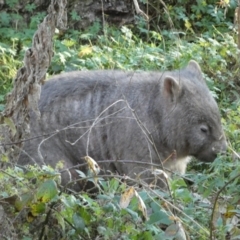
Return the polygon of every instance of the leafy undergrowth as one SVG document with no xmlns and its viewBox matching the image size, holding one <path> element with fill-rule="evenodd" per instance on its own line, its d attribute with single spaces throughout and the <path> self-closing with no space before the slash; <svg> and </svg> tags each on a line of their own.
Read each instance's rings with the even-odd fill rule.
<svg viewBox="0 0 240 240">
<path fill-rule="evenodd" d="M 240 230 L 238 225 L 239 217 L 239 187 L 240 166 L 234 162 L 226 164 L 226 159 L 219 157 L 209 168 L 201 173 L 191 172 L 187 175 L 185 180 L 191 179 L 191 184 L 187 185 L 183 178 L 174 175 L 172 179 L 168 178 L 169 191 L 163 191 L 153 184 L 148 185 L 139 179 L 132 181 L 133 186 L 128 186 L 126 182 L 126 176 L 109 175 L 108 179 L 104 180 L 96 175 L 92 178 L 79 172 L 81 176 L 79 180 L 87 179 L 95 184 L 98 189 L 97 193 L 67 191 L 59 185 L 60 175 L 58 171 L 46 166 L 40 167 L 29 166 L 23 169 L 19 167 L 9 168 L 0 173 L 0 193 L 2 207 L 1 212 L 4 216 L 0 223 L 8 222 L 4 231 L 0 233 L 1 237 L 9 236 L 10 231 L 12 239 L 53 239 L 178 239 L 182 240 L 189 239 L 210 239 L 210 235 L 222 240 L 231 235 L 231 239 L 240 239 Z M 239 160 L 236 155 L 235 161 Z"/>
</svg>

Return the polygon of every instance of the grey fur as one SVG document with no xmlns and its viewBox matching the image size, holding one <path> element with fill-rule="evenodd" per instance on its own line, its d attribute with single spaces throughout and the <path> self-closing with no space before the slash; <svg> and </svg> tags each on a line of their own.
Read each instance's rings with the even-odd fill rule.
<svg viewBox="0 0 240 240">
<path fill-rule="evenodd" d="M 226 142 L 220 120 L 219 109 L 204 80 L 199 65 L 194 61 L 190 61 L 185 69 L 166 72 L 127 72 L 114 70 L 71 72 L 56 76 L 44 84 L 39 105 L 41 116 L 40 121 L 31 112 L 31 137 L 52 133 L 52 135 L 43 138 L 31 140 L 25 144 L 24 150 L 28 155 L 23 152 L 20 157 L 19 164 L 32 163 L 32 160 L 41 164 L 45 163 L 54 166 L 59 160 L 63 160 L 68 168 L 84 162 L 83 157 L 88 155 L 97 161 L 102 160 L 116 160 L 116 162 L 99 164 L 102 168 L 134 177 L 142 171 L 144 177 L 150 176 L 145 170 L 150 167 L 144 164 L 126 163 L 121 160 L 130 160 L 158 164 L 162 161 L 168 169 L 184 174 L 190 156 L 194 156 L 199 160 L 205 162 L 212 162 L 220 152 L 226 150 Z M 69 181 L 65 175 L 63 183 Z M 41 151 L 42 159 L 37 153 Z"/>
</svg>

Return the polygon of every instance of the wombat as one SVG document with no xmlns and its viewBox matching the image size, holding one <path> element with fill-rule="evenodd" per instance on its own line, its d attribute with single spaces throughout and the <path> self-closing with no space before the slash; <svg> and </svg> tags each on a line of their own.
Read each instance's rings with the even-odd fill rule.
<svg viewBox="0 0 240 240">
<path fill-rule="evenodd" d="M 38 120 L 34 113 L 30 113 L 31 131 L 31 137 L 41 136 L 25 143 L 24 150 L 20 156 L 19 163 L 24 164 L 36 162 L 40 164 L 47 164 L 54 166 L 62 159 L 66 168 L 71 168 L 77 164 L 84 163 L 83 156 L 89 156 L 98 162 L 101 168 L 107 170 L 134 178 L 141 177 L 146 179 L 151 178 L 151 164 L 156 164 L 161 167 L 160 162 L 170 172 L 177 172 L 184 175 L 190 156 L 204 162 L 212 162 L 218 154 L 226 150 L 226 140 L 223 131 L 218 107 L 207 86 L 198 63 L 192 60 L 184 69 L 172 71 L 160 72 L 105 70 L 68 72 L 54 77 L 43 85 L 39 106 L 42 117 Z M 70 180 L 69 176 L 65 175 L 62 180 L 64 185 Z M 71 169 L 72 177 L 77 178 L 75 170 Z M 108 160 L 101 163 L 100 160 Z"/>
</svg>

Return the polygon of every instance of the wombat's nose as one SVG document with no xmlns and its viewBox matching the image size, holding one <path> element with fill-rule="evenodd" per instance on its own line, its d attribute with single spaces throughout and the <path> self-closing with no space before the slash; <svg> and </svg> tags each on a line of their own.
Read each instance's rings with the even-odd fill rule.
<svg viewBox="0 0 240 240">
<path fill-rule="evenodd" d="M 218 154 L 222 155 L 226 153 L 227 147 L 227 142 L 225 138 L 226 137 L 224 137 L 221 142 L 215 143 L 216 144 L 212 146 L 212 150 L 216 155 Z"/>
<path fill-rule="evenodd" d="M 227 143 L 226 139 L 224 137 L 224 139 L 218 149 L 217 147 L 215 150 L 216 154 L 217 153 L 221 155 L 224 155 L 226 153 L 228 144 Z"/>
<path fill-rule="evenodd" d="M 225 153 L 227 149 L 228 145 L 226 139 L 225 139 L 223 143 L 220 151 L 222 152 L 220 153 Z"/>
</svg>

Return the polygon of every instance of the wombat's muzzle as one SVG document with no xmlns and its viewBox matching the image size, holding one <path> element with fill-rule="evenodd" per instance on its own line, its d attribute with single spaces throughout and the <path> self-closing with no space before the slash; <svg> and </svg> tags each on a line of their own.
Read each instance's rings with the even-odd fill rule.
<svg viewBox="0 0 240 240">
<path fill-rule="evenodd" d="M 217 141 L 213 143 L 209 147 L 204 149 L 204 148 L 199 151 L 194 157 L 196 157 L 199 161 L 206 162 L 212 162 L 216 159 L 218 155 L 224 155 L 226 153 L 227 147 L 227 143 L 225 137 L 224 137 L 219 141 Z"/>
<path fill-rule="evenodd" d="M 218 155 L 224 155 L 226 153 L 228 144 L 227 143 L 225 136 L 223 136 L 220 143 L 218 142 L 212 146 L 212 151 L 215 155 L 216 156 L 215 159 L 217 156 Z"/>
</svg>

